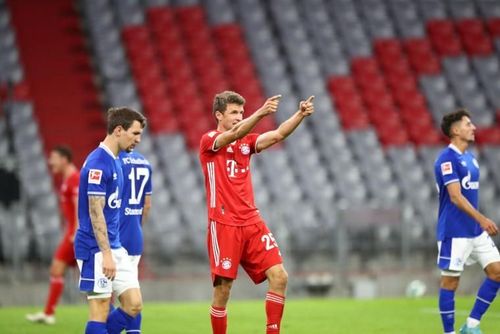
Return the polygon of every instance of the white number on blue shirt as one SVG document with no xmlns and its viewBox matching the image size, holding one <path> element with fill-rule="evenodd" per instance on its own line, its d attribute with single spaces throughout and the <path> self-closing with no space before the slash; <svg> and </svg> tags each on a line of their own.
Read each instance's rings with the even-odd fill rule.
<svg viewBox="0 0 500 334">
<path fill-rule="evenodd" d="M 134 205 L 140 204 L 143 194 L 145 186 L 148 181 L 150 176 L 149 169 L 142 167 L 132 168 L 128 178 L 131 182 L 131 196 L 129 200 L 129 204 Z M 136 189 L 136 180 L 141 180 L 141 183 L 137 193 Z"/>
</svg>

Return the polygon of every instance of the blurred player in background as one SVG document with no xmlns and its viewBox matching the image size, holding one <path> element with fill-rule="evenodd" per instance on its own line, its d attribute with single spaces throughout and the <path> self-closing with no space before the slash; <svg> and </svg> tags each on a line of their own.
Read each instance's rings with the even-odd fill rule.
<svg viewBox="0 0 500 334">
<path fill-rule="evenodd" d="M 118 155 L 122 151 L 131 151 L 140 142 L 142 131 L 146 124 L 144 116 L 132 109 L 121 107 L 108 110 L 107 135 L 104 140 L 87 158 L 81 170 L 79 193 L 78 212 L 80 225 L 75 238 L 75 253 L 80 271 L 80 291 L 87 293 L 89 309 L 89 320 L 86 326 L 85 334 L 117 334 L 132 324 L 142 308 L 142 298 L 136 272 L 127 252 L 121 245 L 119 236 L 120 210 L 124 185 L 122 169 Z M 113 291 L 119 299 L 121 306 L 109 314 L 110 298 Z"/>
<path fill-rule="evenodd" d="M 138 278 L 138 268 L 140 259 L 143 252 L 143 235 L 142 226 L 146 223 L 151 206 L 152 184 L 152 169 L 148 160 L 143 156 L 135 151 L 129 152 L 122 151 L 119 155 L 124 178 L 123 199 L 120 215 L 120 240 L 122 245 L 127 251 L 133 266 L 136 275 Z M 134 319 L 134 321 L 126 327 L 126 333 L 140 333 L 142 317 L 140 312 Z"/>
<path fill-rule="evenodd" d="M 479 166 L 477 160 L 467 149 L 474 140 L 475 127 L 471 121 L 470 114 L 462 109 L 446 115 L 442 119 L 441 127 L 444 134 L 450 138 L 450 145 L 441 152 L 435 163 L 435 175 L 439 193 L 439 212 L 437 228 L 438 252 L 438 265 L 441 270 L 441 287 L 439 295 L 439 307 L 445 333 L 454 333 L 454 319 L 455 307 L 454 298 L 464 266 L 477 262 L 481 265 L 487 276 L 479 289 L 475 304 L 465 324 L 460 329 L 461 334 L 480 334 L 479 324 L 482 316 L 493 301 L 500 287 L 500 254 L 490 235 L 498 235 L 498 228 L 496 224 L 478 211 L 479 179 Z"/>
<path fill-rule="evenodd" d="M 313 96 L 300 103 L 298 111 L 275 130 L 260 134 L 250 133 L 261 119 L 276 112 L 281 95 L 268 98 L 263 106 L 247 118 L 243 118 L 245 99 L 235 92 L 226 91 L 214 96 L 213 113 L 217 121 L 217 129 L 202 136 L 199 155 L 205 179 L 209 222 L 207 238 L 209 258 L 214 289 L 211 311 L 212 330 L 214 334 L 226 334 L 227 322 L 226 306 L 228 302 L 233 281 L 237 278 L 238 266 L 242 266 L 256 285 L 268 279 L 269 287 L 266 297 L 267 333 L 279 333 L 284 307 L 288 276 L 282 263 L 282 257 L 275 238 L 261 217 L 255 205 L 250 170 L 250 158 L 252 154 L 261 152 L 288 137 L 306 117 L 314 113 Z"/>
<path fill-rule="evenodd" d="M 50 269 L 50 286 L 45 308 L 43 312 L 26 315 L 27 320 L 51 325 L 55 323 L 55 310 L 64 288 L 64 278 L 67 268 L 76 265 L 73 244 L 76 230 L 78 225 L 77 212 L 78 187 L 79 183 L 79 172 L 72 160 L 72 151 L 67 146 L 57 146 L 52 149 L 48 162 L 53 174 L 62 176 L 62 182 L 59 193 L 60 203 L 60 209 L 65 222 L 64 227 L 64 235 L 54 255 Z"/>
</svg>

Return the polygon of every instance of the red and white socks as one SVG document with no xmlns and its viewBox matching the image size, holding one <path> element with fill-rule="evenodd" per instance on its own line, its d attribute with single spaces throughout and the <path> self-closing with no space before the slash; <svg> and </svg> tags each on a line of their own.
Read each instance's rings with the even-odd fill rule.
<svg viewBox="0 0 500 334">
<path fill-rule="evenodd" d="M 227 313 L 225 308 L 221 307 L 211 306 L 210 313 L 211 317 L 212 333 L 215 334 L 226 334 L 227 328 Z"/>
<path fill-rule="evenodd" d="M 285 301 L 285 297 L 272 292 L 268 292 L 266 296 L 266 304 L 265 304 L 267 320 L 266 329 L 266 334 L 276 334 L 280 333 L 280 325 L 283 314 Z"/>
</svg>

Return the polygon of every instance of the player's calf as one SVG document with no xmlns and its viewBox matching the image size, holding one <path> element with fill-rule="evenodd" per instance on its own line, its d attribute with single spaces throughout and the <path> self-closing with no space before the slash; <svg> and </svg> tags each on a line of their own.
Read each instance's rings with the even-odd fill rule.
<svg viewBox="0 0 500 334">
<path fill-rule="evenodd" d="M 212 330 L 212 334 L 226 334 L 227 330 L 227 315 L 226 306 L 230 297 L 231 287 L 232 289 L 233 280 L 228 278 L 223 278 L 217 275 L 214 280 L 214 285 L 213 298 L 212 305 L 210 309 L 210 314 Z"/>
<path fill-rule="evenodd" d="M 139 288 L 131 288 L 124 291 L 119 297 L 120 302 L 121 306 L 110 313 L 107 322 L 107 330 L 109 334 L 117 334 L 121 333 L 123 329 L 129 328 L 134 325 L 136 318 L 142 310 L 142 297 Z"/>
<path fill-rule="evenodd" d="M 229 300 L 233 281 L 232 279 L 224 278 L 217 276 L 214 282 L 213 301 L 212 305 L 216 307 L 220 307 L 225 308 Z"/>
<path fill-rule="evenodd" d="M 266 296 L 266 304 L 265 306 L 267 319 L 266 328 L 266 334 L 275 334 L 280 333 L 280 325 L 284 310 L 285 300 L 285 296 L 288 280 L 288 275 L 281 263 L 272 267 L 265 272 L 269 282 L 269 290 Z"/>
</svg>

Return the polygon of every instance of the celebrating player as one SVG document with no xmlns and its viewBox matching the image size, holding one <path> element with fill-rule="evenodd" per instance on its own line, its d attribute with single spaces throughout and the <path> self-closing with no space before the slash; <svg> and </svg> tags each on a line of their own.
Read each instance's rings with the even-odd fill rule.
<svg viewBox="0 0 500 334">
<path fill-rule="evenodd" d="M 142 308 L 142 298 L 136 273 L 126 250 L 121 246 L 119 236 L 120 212 L 124 180 L 121 165 L 117 155 L 122 151 L 130 151 L 140 142 L 142 131 L 146 124 L 145 118 L 138 112 L 125 107 L 112 108 L 108 111 L 107 128 L 107 135 L 104 140 L 86 159 L 80 175 L 78 214 L 80 225 L 75 238 L 75 253 L 80 272 L 80 291 L 87 293 L 89 309 L 89 320 L 86 326 L 85 334 L 117 334 L 132 324 Z M 112 291 L 118 296 L 121 306 L 108 315 Z"/>
<path fill-rule="evenodd" d="M 26 315 L 27 320 L 51 325 L 55 323 L 55 310 L 64 288 L 64 276 L 67 268 L 76 265 L 74 253 L 73 243 L 77 226 L 77 205 L 79 176 L 79 172 L 72 161 L 72 152 L 68 147 L 62 146 L 56 146 L 51 151 L 48 163 L 54 175 L 61 175 L 63 180 L 59 191 L 61 212 L 66 223 L 65 228 L 64 235 L 54 255 L 50 269 L 50 286 L 45 308 L 43 312 Z"/>
<path fill-rule="evenodd" d="M 147 220 L 151 205 L 152 183 L 152 171 L 150 163 L 141 154 L 135 152 L 120 152 L 119 157 L 121 162 L 124 179 L 123 197 L 123 201 L 120 214 L 120 227 L 119 231 L 121 244 L 127 251 L 134 269 L 134 273 L 138 278 L 138 267 L 141 256 L 143 252 L 143 235 L 142 226 Z M 142 317 L 140 312 L 126 329 L 127 333 L 140 333 L 141 323 Z"/>
<path fill-rule="evenodd" d="M 282 263 L 282 257 L 275 238 L 261 217 L 254 201 L 250 170 L 250 158 L 252 154 L 260 152 L 283 140 L 290 135 L 305 118 L 314 112 L 313 96 L 300 103 L 298 111 L 275 130 L 260 134 L 250 133 L 261 119 L 276 112 L 281 95 L 269 98 L 262 107 L 247 118 L 243 119 L 245 99 L 235 92 L 226 91 L 214 96 L 213 113 L 217 121 L 217 129 L 202 136 L 199 155 L 205 179 L 209 222 L 207 240 L 210 265 L 214 290 L 211 311 L 212 330 L 214 334 L 225 334 L 227 326 L 226 307 L 233 281 L 237 277 L 238 265 L 242 266 L 256 285 L 268 279 L 269 287 L 266 297 L 267 333 L 279 333 L 281 320 L 283 314 L 288 276 Z"/>
<path fill-rule="evenodd" d="M 441 152 L 435 163 L 435 175 L 439 193 L 439 214 L 437 228 L 438 252 L 438 265 L 441 270 L 441 287 L 439 295 L 439 307 L 445 334 L 454 333 L 454 316 L 455 308 L 454 297 L 464 265 L 468 265 L 477 262 L 481 265 L 487 276 L 479 289 L 475 304 L 465 324 L 460 329 L 460 334 L 480 334 L 479 324 L 482 316 L 493 301 L 500 287 L 500 254 L 490 235 L 498 235 L 498 228 L 495 223 L 478 211 L 479 175 L 479 166 L 477 160 L 467 149 L 474 140 L 475 127 L 471 121 L 469 112 L 462 109 L 446 115 L 442 119 L 441 127 L 444 134 L 449 137 L 451 142 L 449 146 Z"/>
</svg>

